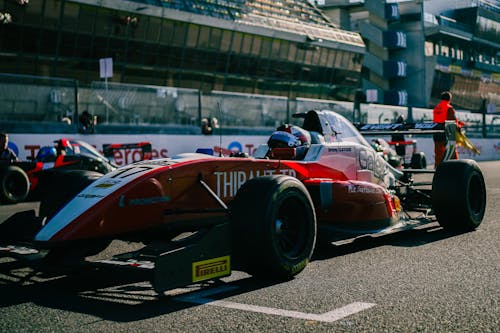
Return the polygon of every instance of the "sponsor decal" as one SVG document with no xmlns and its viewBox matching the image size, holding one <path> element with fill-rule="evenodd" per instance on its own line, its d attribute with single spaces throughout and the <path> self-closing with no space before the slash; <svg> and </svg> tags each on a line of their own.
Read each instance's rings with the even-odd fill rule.
<svg viewBox="0 0 500 333">
<path fill-rule="evenodd" d="M 244 183 L 249 180 L 256 177 L 272 175 L 282 174 L 291 176 L 296 178 L 296 172 L 292 169 L 278 169 L 280 170 L 272 169 L 274 170 L 239 171 L 235 171 L 213 172 L 217 180 L 217 196 L 222 198 L 233 197 Z"/>
<path fill-rule="evenodd" d="M 352 150 L 352 148 L 350 147 L 344 147 L 342 148 L 328 148 L 328 152 L 351 152 Z"/>
<path fill-rule="evenodd" d="M 98 198 L 102 198 L 105 196 L 103 195 L 91 194 L 87 194 L 83 193 L 76 196 L 79 198 L 90 199 Z"/>
<path fill-rule="evenodd" d="M 434 123 L 416 123 L 414 128 L 417 129 L 431 129 L 435 128 L 435 127 L 440 124 Z"/>
<path fill-rule="evenodd" d="M 94 188 L 99 188 L 104 189 L 112 187 L 121 182 L 117 180 L 113 180 L 109 179 L 109 180 L 104 181 L 95 185 L 94 184 Z"/>
<path fill-rule="evenodd" d="M 398 129 L 402 127 L 402 124 L 396 123 L 398 124 L 367 124 L 362 126 L 361 129 L 362 130 L 394 130 Z"/>
<path fill-rule="evenodd" d="M 197 262 L 192 263 L 192 281 L 196 282 L 229 275 L 231 273 L 230 262 L 230 256 L 225 256 Z"/>
<path fill-rule="evenodd" d="M 139 206 L 150 205 L 160 203 L 165 203 L 170 201 L 170 198 L 167 196 L 150 197 L 146 198 L 137 198 L 126 200 L 125 196 L 124 195 L 120 196 L 118 207 L 133 206 Z"/>
<path fill-rule="evenodd" d="M 143 153 L 141 149 L 124 149 L 122 150 L 115 150 L 113 154 L 114 163 L 119 166 L 122 166 L 143 160 Z M 162 149 L 158 150 L 153 148 L 151 154 L 151 159 L 168 158 L 168 149 Z"/>
<path fill-rule="evenodd" d="M 355 185 L 349 185 L 348 188 L 348 193 L 366 193 L 368 194 L 379 193 L 379 189 L 377 188 L 371 187 L 367 187 Z"/>
<path fill-rule="evenodd" d="M 495 145 L 495 144 L 493 145 L 494 149 L 497 153 L 500 153 L 500 141 L 499 143 Z"/>
<path fill-rule="evenodd" d="M 236 142 L 238 141 L 234 141 L 229 144 L 227 149 L 233 152 L 243 152 L 243 148 L 241 144 L 242 143 Z"/>
</svg>

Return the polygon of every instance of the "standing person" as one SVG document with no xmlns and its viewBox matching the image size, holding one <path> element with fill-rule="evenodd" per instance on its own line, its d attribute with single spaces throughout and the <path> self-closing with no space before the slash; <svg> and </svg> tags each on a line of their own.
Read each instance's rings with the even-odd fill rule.
<svg viewBox="0 0 500 333">
<path fill-rule="evenodd" d="M 401 142 L 405 142 L 405 138 L 404 134 L 402 134 L 395 132 L 397 133 L 392 134 L 391 137 L 391 141 L 395 142 L 399 142 L 399 144 L 395 144 L 395 150 L 397 154 L 398 155 L 404 157 L 406 154 L 406 145 Z M 404 116 L 400 114 L 396 120 L 396 123 L 399 123 L 404 124 L 405 122 Z"/>
<path fill-rule="evenodd" d="M 78 127 L 78 131 L 83 134 L 89 134 L 94 133 L 94 124 L 92 115 L 86 110 L 80 115 L 79 120 Z"/>
<path fill-rule="evenodd" d="M 0 161 L 5 161 L 14 162 L 19 161 L 19 160 L 16 154 L 13 150 L 8 147 L 8 143 L 9 139 L 8 138 L 8 134 L 1 132 L 0 135 Z"/>
<path fill-rule="evenodd" d="M 457 118 L 455 114 L 455 111 L 451 104 L 452 95 L 449 91 L 445 91 L 441 93 L 441 100 L 435 107 L 433 111 L 433 122 L 438 123 L 445 123 L 446 120 L 454 120 L 457 124 L 457 131 L 459 123 Z M 442 162 L 444 158 L 447 141 L 445 133 L 436 133 L 433 137 L 435 147 L 435 162 L 434 167 L 436 168 Z M 458 159 L 458 153 L 456 148 L 451 158 L 452 159 Z"/>
</svg>

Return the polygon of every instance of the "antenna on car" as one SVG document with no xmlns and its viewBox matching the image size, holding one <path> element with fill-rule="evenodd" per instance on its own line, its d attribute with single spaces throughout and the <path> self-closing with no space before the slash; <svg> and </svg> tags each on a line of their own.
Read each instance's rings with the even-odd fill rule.
<svg viewBox="0 0 500 333">
<path fill-rule="evenodd" d="M 222 157 L 222 130 L 221 126 L 222 120 L 222 112 L 220 104 L 220 102 L 217 102 L 218 109 L 219 113 L 219 118 L 220 120 L 218 121 L 219 133 L 219 157 Z"/>
</svg>

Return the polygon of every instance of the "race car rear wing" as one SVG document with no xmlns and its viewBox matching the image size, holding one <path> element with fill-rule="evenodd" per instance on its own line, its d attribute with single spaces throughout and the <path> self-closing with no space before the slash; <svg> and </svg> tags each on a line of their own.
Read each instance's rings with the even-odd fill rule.
<svg viewBox="0 0 500 333">
<path fill-rule="evenodd" d="M 416 123 L 402 123 L 380 124 L 354 124 L 361 134 L 373 136 L 378 135 L 392 135 L 396 134 L 411 135 L 421 135 L 444 134 L 447 140 L 451 141 L 455 141 L 456 122 L 452 121 L 447 121 L 444 123 L 424 122 Z"/>
<path fill-rule="evenodd" d="M 148 160 L 152 158 L 152 146 L 150 142 L 140 142 L 136 143 L 132 143 L 110 144 L 103 144 L 103 155 L 109 159 L 114 159 L 114 155 L 116 151 L 122 150 L 126 150 L 141 149 L 141 156 L 142 156 L 141 160 Z"/>
<path fill-rule="evenodd" d="M 456 148 L 456 136 L 457 126 L 455 121 L 447 121 L 444 123 L 424 122 L 416 123 L 404 123 L 382 124 L 355 124 L 356 127 L 362 135 L 367 136 L 395 135 L 399 134 L 402 135 L 433 135 L 434 138 L 439 137 L 443 140 L 446 139 L 446 146 L 444 159 L 447 160 L 451 158 Z"/>
</svg>

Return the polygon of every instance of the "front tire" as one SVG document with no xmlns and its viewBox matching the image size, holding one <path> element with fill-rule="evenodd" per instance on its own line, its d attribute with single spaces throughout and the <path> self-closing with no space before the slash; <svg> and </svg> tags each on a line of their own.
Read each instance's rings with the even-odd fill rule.
<svg viewBox="0 0 500 333">
<path fill-rule="evenodd" d="M 478 164 L 473 160 L 449 160 L 441 163 L 436 170 L 432 184 L 432 205 L 438 221 L 441 226 L 446 229 L 456 231 L 465 232 L 474 230 L 481 224 L 486 208 L 486 188 L 482 172 Z"/>
<path fill-rule="evenodd" d="M 243 270 L 255 276 L 263 276 L 281 279 L 289 279 L 303 270 L 311 258 L 316 239 L 316 219 L 312 200 L 304 185 L 298 179 L 288 176 L 281 175 L 254 178 L 245 183 L 238 192 L 231 206 L 231 216 L 233 228 L 233 247 L 236 266 L 240 265 Z"/>
<path fill-rule="evenodd" d="M 11 165 L 11 166 L 6 167 L 2 175 L 0 175 L 0 201 L 10 204 L 14 204 L 25 200 L 28 195 L 30 187 L 30 183 L 27 174 L 19 167 Z"/>
</svg>

